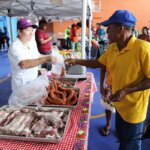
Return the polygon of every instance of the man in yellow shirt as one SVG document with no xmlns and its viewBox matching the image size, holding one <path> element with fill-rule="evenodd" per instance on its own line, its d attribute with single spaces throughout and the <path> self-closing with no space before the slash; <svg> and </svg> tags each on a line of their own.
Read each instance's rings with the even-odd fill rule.
<svg viewBox="0 0 150 150">
<path fill-rule="evenodd" d="M 142 137 L 143 127 L 143 123 L 145 119 L 148 105 L 149 92 L 150 84 L 150 43 L 135 38 L 133 34 L 133 29 L 136 23 L 136 19 L 132 13 L 126 10 L 116 10 L 113 14 L 109 19 L 101 23 L 101 25 L 109 27 L 107 29 L 108 38 L 112 43 L 108 48 L 106 52 L 97 60 L 69 59 L 65 62 L 73 65 L 77 64 L 82 65 L 89 67 L 96 68 L 106 68 L 109 70 L 112 80 L 112 94 L 109 99 L 114 103 L 116 110 L 116 130 L 120 143 L 119 150 L 141 150 L 141 142 L 140 138 Z"/>
</svg>

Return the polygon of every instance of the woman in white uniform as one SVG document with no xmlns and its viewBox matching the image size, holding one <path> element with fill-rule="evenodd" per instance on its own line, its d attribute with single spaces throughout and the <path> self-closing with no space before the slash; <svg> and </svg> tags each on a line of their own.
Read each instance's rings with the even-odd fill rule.
<svg viewBox="0 0 150 150">
<path fill-rule="evenodd" d="M 8 53 L 8 55 L 12 69 L 12 90 L 14 90 L 19 87 L 37 78 L 38 74 L 38 66 L 46 62 L 56 63 L 56 58 L 50 55 L 41 55 L 38 51 L 37 47 L 32 41 L 33 32 L 33 28 L 36 28 L 37 26 L 32 24 L 32 23 L 29 19 L 23 18 L 17 22 L 18 37 L 10 46 Z"/>
</svg>

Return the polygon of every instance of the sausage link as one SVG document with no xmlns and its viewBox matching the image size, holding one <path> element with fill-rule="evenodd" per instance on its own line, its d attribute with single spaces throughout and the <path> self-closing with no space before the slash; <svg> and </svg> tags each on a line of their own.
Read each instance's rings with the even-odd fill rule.
<svg viewBox="0 0 150 150">
<path fill-rule="evenodd" d="M 70 105 L 73 105 L 77 103 L 78 99 L 76 94 L 74 94 L 70 102 Z"/>
<path fill-rule="evenodd" d="M 45 105 L 49 105 L 50 103 L 47 97 L 44 101 Z"/>
<path fill-rule="evenodd" d="M 56 99 L 50 99 L 52 98 L 48 97 L 48 102 L 49 100 L 50 104 L 61 105 L 63 105 L 63 103 L 59 101 L 54 100 Z"/>
<path fill-rule="evenodd" d="M 68 90 L 69 94 L 67 97 L 67 100 L 69 100 L 74 96 L 75 92 L 73 89 L 70 89 Z"/>
<path fill-rule="evenodd" d="M 50 97 L 49 98 L 53 99 L 56 103 L 63 104 L 63 100 L 57 97 L 54 92 L 50 92 Z"/>
</svg>

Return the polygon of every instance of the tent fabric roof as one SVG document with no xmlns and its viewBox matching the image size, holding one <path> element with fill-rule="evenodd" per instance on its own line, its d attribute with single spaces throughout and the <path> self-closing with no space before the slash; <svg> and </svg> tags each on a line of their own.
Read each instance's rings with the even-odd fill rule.
<svg viewBox="0 0 150 150">
<path fill-rule="evenodd" d="M 34 16 L 40 16 L 49 17 L 49 19 L 54 19 L 54 17 L 61 20 L 68 19 L 82 18 L 82 36 L 81 40 L 82 44 L 82 58 L 85 58 L 85 50 L 84 52 L 85 47 L 85 43 L 86 27 L 86 19 L 88 15 L 89 20 L 91 20 L 92 16 L 91 11 L 92 13 L 91 6 L 91 1 L 93 0 L 0 0 L 0 16 L 10 16 L 8 17 L 17 16 L 32 16 L 33 19 Z M 88 22 L 90 23 L 92 21 Z M 91 31 L 92 30 L 88 31 L 91 32 Z M 92 33 L 88 34 L 91 35 L 91 34 Z M 10 23 L 11 25 L 11 20 Z"/>
<path fill-rule="evenodd" d="M 82 5 L 83 0 L 1 0 L 0 3 L 0 16 L 5 16 L 3 15 L 12 16 L 28 16 L 28 14 L 32 12 L 33 13 L 37 16 L 48 16 L 52 18 L 63 19 L 68 18 L 81 18 L 82 14 Z M 90 8 L 90 6 L 91 0 L 87 0 L 88 4 L 88 8 Z"/>
</svg>

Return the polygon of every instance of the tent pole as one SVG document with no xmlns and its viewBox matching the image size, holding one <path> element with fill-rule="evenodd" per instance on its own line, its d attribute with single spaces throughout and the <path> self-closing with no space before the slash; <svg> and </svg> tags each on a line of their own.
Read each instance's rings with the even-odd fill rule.
<svg viewBox="0 0 150 150">
<path fill-rule="evenodd" d="M 92 20 L 92 12 L 89 17 L 89 55 L 88 55 L 90 60 L 91 56 L 91 45 L 92 35 L 92 31 L 91 26 L 92 28 L 92 22 L 91 24 Z"/>
<path fill-rule="evenodd" d="M 10 32 L 10 39 L 12 43 L 13 41 L 12 28 L 12 24 L 11 17 L 9 15 L 9 20 Z"/>
<path fill-rule="evenodd" d="M 87 7 L 87 0 L 82 0 L 83 4 L 82 2 L 82 29 L 81 42 L 82 46 L 81 47 L 81 56 L 84 60 L 86 57 L 85 48 L 85 44 L 86 30 L 86 21 Z"/>
</svg>

